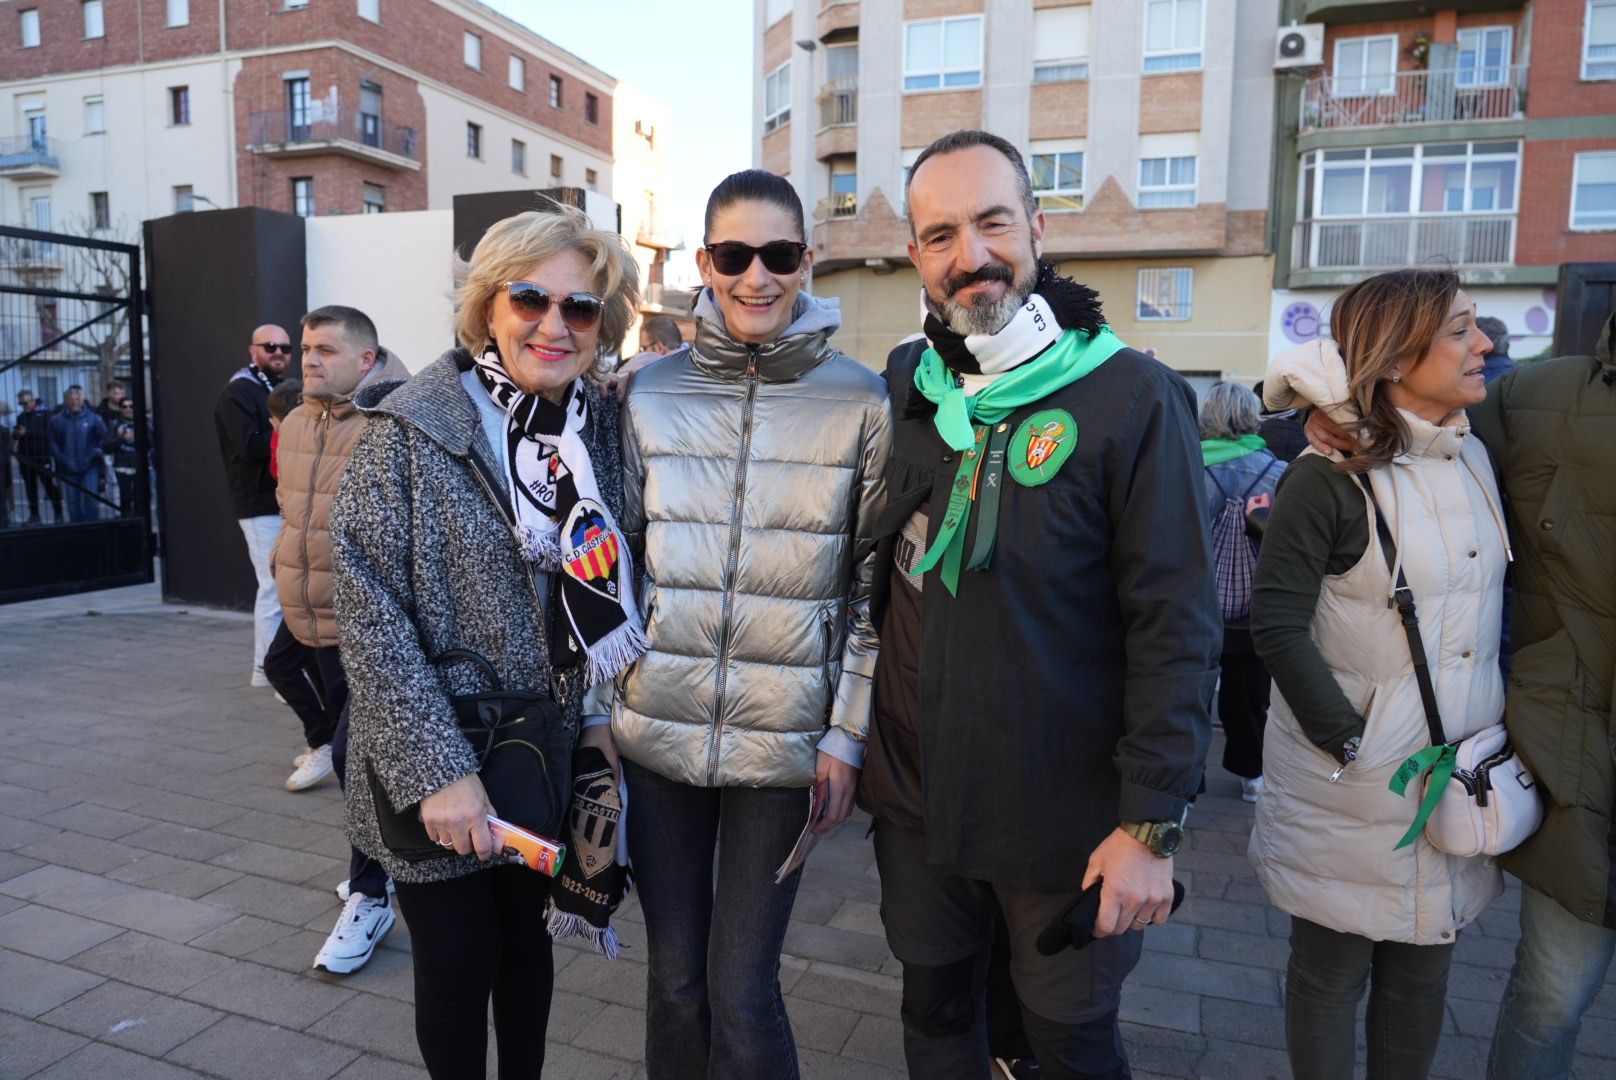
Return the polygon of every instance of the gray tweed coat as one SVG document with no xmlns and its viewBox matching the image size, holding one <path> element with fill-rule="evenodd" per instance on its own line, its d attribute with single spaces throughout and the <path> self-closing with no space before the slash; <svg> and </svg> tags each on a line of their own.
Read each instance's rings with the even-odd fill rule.
<svg viewBox="0 0 1616 1080">
<path fill-rule="evenodd" d="M 472 362 L 465 350 L 451 350 L 407 382 L 368 387 L 355 400 L 371 417 L 353 453 L 331 510 L 335 606 L 350 694 L 350 743 L 346 793 L 348 833 L 355 846 L 377 859 L 396 880 L 416 883 L 448 880 L 484 868 L 472 855 L 411 864 L 393 857 L 380 840 L 365 766 L 371 763 L 393 806 L 402 808 L 476 771 L 476 759 L 454 720 L 449 695 L 488 689 L 469 664 L 435 669 L 426 658 L 453 647 L 470 648 L 487 658 L 509 690 L 551 686 L 544 584 L 522 559 L 508 522 L 510 512 L 504 491 L 492 492 L 470 464 L 474 454 L 498 477 L 503 466 L 484 434 L 477 409 L 459 378 Z M 584 434 L 603 501 L 618 518 L 622 513 L 622 473 L 616 405 L 590 388 L 590 423 Z M 560 701 L 566 721 L 576 729 L 585 687 L 576 685 Z"/>
</svg>

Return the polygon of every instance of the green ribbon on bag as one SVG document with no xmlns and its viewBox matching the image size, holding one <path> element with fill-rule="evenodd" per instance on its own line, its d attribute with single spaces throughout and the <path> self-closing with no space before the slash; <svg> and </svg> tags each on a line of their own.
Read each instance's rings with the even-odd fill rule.
<svg viewBox="0 0 1616 1080">
<path fill-rule="evenodd" d="M 1452 745 L 1429 746 L 1410 757 L 1400 766 L 1389 783 L 1389 790 L 1401 797 L 1405 795 L 1408 785 L 1421 775 L 1429 772 L 1424 796 L 1415 819 L 1394 850 L 1398 850 L 1412 843 L 1420 833 L 1439 802 L 1456 768 L 1457 748 Z"/>
</svg>

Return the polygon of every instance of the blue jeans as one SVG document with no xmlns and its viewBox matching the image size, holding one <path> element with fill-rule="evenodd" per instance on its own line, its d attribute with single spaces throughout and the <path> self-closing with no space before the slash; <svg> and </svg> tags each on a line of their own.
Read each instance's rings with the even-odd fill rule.
<svg viewBox="0 0 1616 1080">
<path fill-rule="evenodd" d="M 1616 931 L 1577 919 L 1554 900 L 1523 884 L 1521 904 L 1521 936 L 1510 980 L 1506 988 L 1488 1062 L 1487 1080 L 1562 1080 L 1569 1077 L 1582 1015 L 1601 987 L 1616 945 Z"/>
<path fill-rule="evenodd" d="M 69 520 L 73 522 L 91 521 L 99 518 L 99 504 L 95 494 L 101 473 L 101 465 L 97 463 L 79 472 L 69 472 L 59 465 L 57 475 L 62 479 Z"/>
<path fill-rule="evenodd" d="M 624 760 L 628 791 L 628 842 L 648 938 L 648 994 L 645 1062 L 648 1080 L 797 1080 L 799 1073 L 795 1044 L 779 984 L 779 957 L 802 871 L 775 886 L 773 878 L 807 821 L 807 788 L 699 788 L 675 782 Z"/>
</svg>

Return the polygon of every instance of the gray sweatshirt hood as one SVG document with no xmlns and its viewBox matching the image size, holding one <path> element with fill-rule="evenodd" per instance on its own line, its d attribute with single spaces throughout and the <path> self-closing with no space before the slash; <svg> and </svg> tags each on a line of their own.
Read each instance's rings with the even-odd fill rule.
<svg viewBox="0 0 1616 1080">
<path fill-rule="evenodd" d="M 792 321 L 776 341 L 765 344 L 739 342 L 730 337 L 722 312 L 717 305 L 710 288 L 705 288 L 699 295 L 694 311 L 698 324 L 692 355 L 697 366 L 715 377 L 733 379 L 744 376 L 749 364 L 756 360 L 758 374 L 767 382 L 788 382 L 801 377 L 835 353 L 828 340 L 841 324 L 839 298 L 821 298 L 800 292 L 793 306 Z"/>
</svg>

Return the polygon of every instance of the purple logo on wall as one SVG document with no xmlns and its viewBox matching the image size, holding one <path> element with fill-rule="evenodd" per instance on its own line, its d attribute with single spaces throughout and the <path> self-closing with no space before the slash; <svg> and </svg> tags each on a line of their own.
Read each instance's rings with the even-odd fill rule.
<svg viewBox="0 0 1616 1080">
<path fill-rule="evenodd" d="M 1299 301 L 1286 306 L 1281 317 L 1281 328 L 1285 336 L 1294 344 L 1302 344 L 1316 339 L 1321 335 L 1322 319 L 1318 310 L 1313 304 L 1303 301 Z"/>
<path fill-rule="evenodd" d="M 1553 321 L 1551 313 L 1555 308 L 1557 296 L 1555 289 L 1547 288 L 1542 291 L 1543 306 L 1534 306 L 1525 312 L 1525 321 L 1527 328 L 1531 333 L 1540 335 L 1549 333 Z"/>
</svg>

